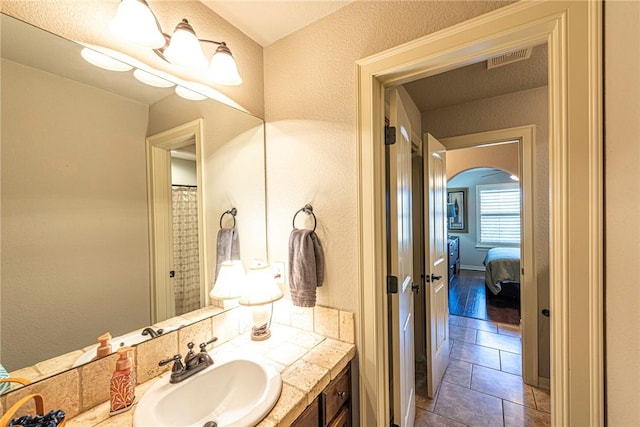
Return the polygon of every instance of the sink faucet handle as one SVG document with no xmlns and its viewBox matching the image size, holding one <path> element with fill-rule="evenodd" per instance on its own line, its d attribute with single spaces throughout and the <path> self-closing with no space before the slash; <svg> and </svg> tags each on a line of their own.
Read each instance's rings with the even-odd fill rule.
<svg viewBox="0 0 640 427">
<path fill-rule="evenodd" d="M 159 362 L 159 366 L 164 366 L 172 362 L 176 362 L 180 361 L 182 357 L 180 354 L 177 354 L 167 359 L 162 360 Z"/>
<path fill-rule="evenodd" d="M 172 362 L 174 362 L 173 366 L 172 367 L 172 372 L 180 372 L 184 370 L 184 366 L 181 361 L 182 357 L 180 354 L 177 354 L 172 357 L 167 359 L 161 360 L 158 365 L 160 366 L 164 366 Z"/>
<path fill-rule="evenodd" d="M 219 339 L 216 337 L 214 337 L 208 341 L 204 342 L 199 345 L 201 353 L 202 352 L 206 352 L 206 348 L 209 344 L 213 343 Z"/>
</svg>

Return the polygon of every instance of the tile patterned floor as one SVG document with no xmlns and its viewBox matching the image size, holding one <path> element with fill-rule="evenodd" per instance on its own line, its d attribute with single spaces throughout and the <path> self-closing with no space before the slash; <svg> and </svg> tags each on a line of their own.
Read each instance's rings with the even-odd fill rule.
<svg viewBox="0 0 640 427">
<path fill-rule="evenodd" d="M 426 398 L 426 369 L 424 364 L 418 364 L 416 371 L 416 427 L 438 426 L 539 427 L 550 426 L 550 398 L 549 391 L 524 384 L 521 377 L 521 348 L 519 327 L 515 326 L 451 315 L 449 319 L 452 345 L 450 363 L 434 399 Z"/>
</svg>

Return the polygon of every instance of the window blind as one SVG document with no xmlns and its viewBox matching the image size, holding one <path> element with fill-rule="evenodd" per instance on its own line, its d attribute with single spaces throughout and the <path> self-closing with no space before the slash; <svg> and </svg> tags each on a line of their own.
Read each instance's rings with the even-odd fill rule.
<svg viewBox="0 0 640 427">
<path fill-rule="evenodd" d="M 509 183 L 505 184 L 477 185 L 478 236 L 478 244 L 487 245 L 499 244 L 520 245 L 520 189 L 518 183 Z"/>
</svg>

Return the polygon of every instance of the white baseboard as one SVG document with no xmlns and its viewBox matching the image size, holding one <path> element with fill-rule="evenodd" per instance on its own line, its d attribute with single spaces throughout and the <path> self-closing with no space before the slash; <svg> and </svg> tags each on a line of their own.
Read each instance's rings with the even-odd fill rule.
<svg viewBox="0 0 640 427">
<path fill-rule="evenodd" d="M 461 263 L 460 268 L 461 270 L 465 270 L 480 271 L 485 271 L 485 267 L 474 266 L 468 265 L 462 265 Z"/>
</svg>

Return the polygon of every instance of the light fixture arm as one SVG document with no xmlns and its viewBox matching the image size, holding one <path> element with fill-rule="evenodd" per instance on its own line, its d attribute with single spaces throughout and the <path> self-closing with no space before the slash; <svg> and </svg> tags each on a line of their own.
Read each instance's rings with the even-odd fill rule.
<svg viewBox="0 0 640 427">
<path fill-rule="evenodd" d="M 206 43 L 210 43 L 215 44 L 221 46 L 225 46 L 226 48 L 226 42 L 223 41 L 221 42 L 216 41 L 207 39 L 197 39 L 201 42 Z"/>
</svg>

